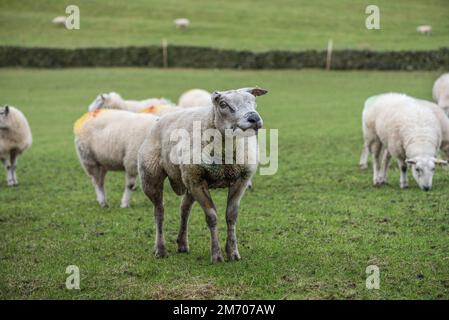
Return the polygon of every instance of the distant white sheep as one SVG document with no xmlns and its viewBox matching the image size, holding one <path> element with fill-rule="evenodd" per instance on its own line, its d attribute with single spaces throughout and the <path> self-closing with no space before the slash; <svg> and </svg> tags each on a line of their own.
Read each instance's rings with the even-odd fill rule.
<svg viewBox="0 0 449 320">
<path fill-rule="evenodd" d="M 407 165 L 411 165 L 413 175 L 420 188 L 426 191 L 431 189 L 433 176 L 436 164 L 447 164 L 446 161 L 436 159 L 437 153 L 441 146 L 444 131 L 441 127 L 440 120 L 426 102 L 402 94 L 390 93 L 369 98 L 366 102 L 362 117 L 362 125 L 365 145 L 373 155 L 373 185 L 381 185 L 386 182 L 387 173 L 391 156 L 397 157 L 401 174 L 400 179 L 401 188 L 408 188 L 407 175 Z M 387 151 L 383 152 L 383 159 L 381 163 L 381 155 L 383 147 Z M 449 129 L 449 121 L 444 123 Z"/>
<path fill-rule="evenodd" d="M 422 34 L 430 35 L 432 31 L 432 27 L 429 25 L 421 25 L 419 26 L 418 26 L 416 30 L 418 30 L 416 31 Z"/>
<path fill-rule="evenodd" d="M 4 165 L 6 170 L 8 186 L 14 186 L 18 185 L 18 180 L 16 175 L 17 157 L 32 145 L 32 136 L 30 127 L 26 118 L 21 111 L 13 107 L 7 106 L 1 108 L 0 109 L 0 159 Z"/>
<path fill-rule="evenodd" d="M 161 115 L 167 112 L 177 111 L 177 109 L 174 104 L 170 101 L 166 99 L 162 98 L 152 98 L 144 100 L 139 101 L 135 100 L 126 100 L 121 97 L 121 95 L 115 92 L 111 92 L 98 95 L 94 101 L 89 105 L 88 110 L 89 112 L 93 112 L 99 109 L 103 108 L 124 110 L 134 112 L 140 112 L 153 113 L 157 115 Z"/>
<path fill-rule="evenodd" d="M 121 202 L 121 207 L 125 208 L 129 206 L 131 195 L 136 187 L 136 179 L 138 174 L 137 167 L 137 158 L 138 150 L 145 138 L 147 134 L 157 121 L 158 117 L 150 114 L 140 113 L 136 113 L 120 110 L 100 109 L 94 112 L 89 112 L 82 116 L 74 125 L 75 143 L 77 153 L 80 161 L 86 172 L 92 179 L 96 194 L 98 203 L 103 207 L 107 206 L 106 195 L 104 188 L 105 174 L 109 171 L 126 171 L 126 177 L 125 190 Z"/>
<path fill-rule="evenodd" d="M 212 106 L 211 93 L 203 89 L 192 89 L 183 93 L 180 97 L 178 101 L 178 106 L 185 108 L 195 107 L 199 107 Z"/>
<path fill-rule="evenodd" d="M 176 27 L 181 29 L 188 28 L 190 25 L 190 20 L 186 18 L 177 18 L 179 19 L 175 19 L 174 22 Z"/>
<path fill-rule="evenodd" d="M 448 73 L 441 75 L 435 82 L 433 88 L 433 98 L 437 103 L 444 111 L 449 117 L 449 73 Z"/>
<path fill-rule="evenodd" d="M 66 27 L 66 21 L 67 17 L 65 16 L 59 16 L 55 17 L 52 21 L 52 23 L 58 26 L 65 27 Z"/>
</svg>

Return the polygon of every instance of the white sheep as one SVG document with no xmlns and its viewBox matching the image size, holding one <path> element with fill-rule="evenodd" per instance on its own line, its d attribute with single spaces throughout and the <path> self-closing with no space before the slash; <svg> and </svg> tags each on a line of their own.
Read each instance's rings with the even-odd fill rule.
<svg viewBox="0 0 449 320">
<path fill-rule="evenodd" d="M 158 115 L 168 112 L 174 111 L 177 109 L 171 110 L 164 110 L 166 109 L 175 107 L 173 103 L 166 99 L 162 98 L 152 98 L 144 100 L 136 101 L 138 100 L 126 100 L 121 97 L 121 95 L 115 92 L 111 92 L 109 93 L 99 94 L 91 104 L 89 105 L 88 109 L 89 113 L 102 108 L 117 109 L 124 110 L 134 112 L 143 112 L 154 113 Z"/>
<path fill-rule="evenodd" d="M 18 180 L 16 175 L 17 157 L 32 145 L 32 136 L 30 127 L 26 118 L 22 112 L 13 107 L 7 106 L 1 108 L 0 109 L 0 159 L 4 165 L 6 170 L 8 186 L 14 186 L 18 185 Z"/>
<path fill-rule="evenodd" d="M 138 174 L 137 167 L 137 152 L 145 137 L 158 118 L 150 114 L 140 113 L 135 113 L 119 110 L 100 109 L 94 112 L 89 112 L 82 116 L 74 125 L 75 143 L 76 148 L 79 159 L 86 172 L 92 179 L 96 194 L 98 203 L 103 207 L 107 206 L 106 196 L 104 188 L 104 182 L 107 171 L 126 171 L 126 177 L 125 190 L 121 202 L 121 208 L 129 207 L 130 197 L 136 186 L 136 178 Z"/>
<path fill-rule="evenodd" d="M 433 98 L 437 103 L 444 111 L 449 117 L 449 73 L 447 73 L 442 75 L 435 81 L 432 92 L 433 92 Z"/>
<path fill-rule="evenodd" d="M 418 31 L 416 32 L 423 34 L 430 35 L 432 31 L 432 27 L 429 25 L 422 25 L 418 26 L 416 30 Z"/>
<path fill-rule="evenodd" d="M 217 219 L 217 212 L 210 194 L 209 189 L 229 187 L 226 215 L 228 230 L 228 236 L 226 244 L 226 252 L 229 260 L 236 260 L 240 259 L 235 231 L 239 204 L 249 181 L 258 166 L 250 162 L 243 164 L 227 164 L 196 162 L 191 158 L 198 154 L 193 145 L 193 152 L 185 152 L 185 145 L 172 140 L 171 134 L 181 131 L 187 138 L 189 148 L 195 143 L 194 127 L 195 123 L 199 124 L 202 133 L 209 132 L 214 134 L 214 141 L 220 141 L 225 135 L 225 131 L 234 129 L 238 131 L 252 129 L 256 130 L 262 126 L 262 120 L 256 110 L 256 103 L 255 98 L 268 92 L 258 88 L 245 88 L 243 89 L 212 93 L 213 106 L 185 109 L 162 117 L 153 128 L 143 143 L 139 151 L 138 160 L 139 173 L 143 191 L 153 203 L 156 226 L 156 232 L 155 253 L 156 257 L 167 257 L 163 228 L 164 211 L 163 200 L 163 192 L 164 180 L 168 177 L 172 188 L 177 195 L 183 195 L 181 207 L 181 225 L 178 236 L 178 252 L 188 252 L 187 227 L 188 217 L 194 201 L 198 201 L 205 213 L 207 223 L 211 233 L 211 254 L 213 262 L 223 261 L 218 238 Z M 209 143 L 197 136 L 196 143 L 202 146 Z M 186 153 L 188 162 L 185 162 Z M 220 137 L 215 137 L 218 132 Z"/>
<path fill-rule="evenodd" d="M 177 28 L 182 28 L 180 29 L 188 28 L 190 25 L 190 20 L 186 18 L 179 18 L 174 20 L 174 23 Z"/>
<path fill-rule="evenodd" d="M 180 97 L 178 101 L 178 106 L 185 108 L 196 107 L 212 106 L 211 93 L 203 89 L 192 89 L 183 93 Z"/>
<path fill-rule="evenodd" d="M 408 188 L 407 175 L 407 165 L 411 165 L 413 175 L 420 188 L 426 191 L 431 189 L 433 176 L 436 164 L 447 164 L 446 161 L 436 159 L 437 153 L 441 146 L 443 132 L 438 118 L 432 109 L 425 102 L 402 94 L 390 93 L 369 98 L 365 104 L 362 117 L 362 125 L 365 145 L 373 155 L 373 185 L 380 185 L 385 184 L 391 155 L 397 158 L 401 174 L 400 179 L 400 188 Z M 387 151 L 383 153 L 383 159 L 381 163 L 381 154 L 383 147 Z"/>
<path fill-rule="evenodd" d="M 59 16 L 55 17 L 52 21 L 52 23 L 58 26 L 65 27 L 66 27 L 66 23 L 67 17 L 65 16 Z"/>
</svg>

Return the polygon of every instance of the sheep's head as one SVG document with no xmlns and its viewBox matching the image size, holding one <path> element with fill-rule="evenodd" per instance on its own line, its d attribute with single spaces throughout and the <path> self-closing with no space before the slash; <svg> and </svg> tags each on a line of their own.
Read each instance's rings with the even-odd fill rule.
<svg viewBox="0 0 449 320">
<path fill-rule="evenodd" d="M 91 104 L 89 105 L 88 110 L 89 112 L 93 112 L 103 107 L 104 103 L 104 94 L 99 94 Z"/>
<path fill-rule="evenodd" d="M 243 88 L 241 89 L 225 91 L 220 92 L 216 91 L 212 93 L 211 97 L 215 110 L 216 117 L 215 122 L 216 127 L 221 131 L 227 129 L 231 129 L 237 131 L 245 131 L 249 129 L 256 131 L 262 127 L 263 123 L 262 119 L 256 110 L 256 97 L 267 93 L 269 91 L 258 88 Z"/>
<path fill-rule="evenodd" d="M 5 106 L 5 107 L 0 108 L 0 129 L 7 129 L 9 126 L 9 118 L 10 110 L 9 106 Z"/>
<path fill-rule="evenodd" d="M 432 187 L 432 183 L 433 177 L 435 171 L 436 165 L 447 165 L 447 161 L 434 158 L 435 157 L 423 156 L 419 156 L 411 159 L 407 159 L 406 163 L 410 165 L 412 169 L 412 173 L 415 180 L 421 189 L 425 191 L 429 191 Z"/>
<path fill-rule="evenodd" d="M 119 108 L 119 105 L 123 99 L 122 98 L 118 93 L 114 92 L 109 92 L 111 93 L 107 93 L 99 94 L 93 102 L 89 105 L 88 110 L 91 112 L 95 111 L 101 108 Z"/>
</svg>

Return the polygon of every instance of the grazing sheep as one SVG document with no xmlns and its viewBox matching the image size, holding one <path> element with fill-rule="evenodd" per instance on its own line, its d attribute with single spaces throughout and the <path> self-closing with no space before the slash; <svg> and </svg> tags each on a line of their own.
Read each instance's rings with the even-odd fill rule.
<svg viewBox="0 0 449 320">
<path fill-rule="evenodd" d="M 366 101 L 362 117 L 362 124 L 365 144 L 373 155 L 373 184 L 377 186 L 385 183 L 391 156 L 397 157 L 401 173 L 400 182 L 400 188 L 408 188 L 407 175 L 407 164 L 411 165 L 413 176 L 421 189 L 427 191 L 431 189 L 433 176 L 436 164 L 447 164 L 446 161 L 435 159 L 441 145 L 443 132 L 440 125 L 440 121 L 433 110 L 419 100 L 407 96 L 403 94 L 390 93 L 372 97 Z M 381 164 L 381 152 L 383 147 L 387 150 L 383 155 L 383 160 Z"/>
<path fill-rule="evenodd" d="M 88 111 L 92 112 L 101 108 L 117 109 L 129 111 L 134 112 L 145 112 L 145 110 L 153 106 L 158 106 L 157 110 L 158 110 L 162 113 L 163 106 L 170 107 L 174 107 L 174 104 L 168 100 L 163 98 L 153 98 L 139 101 L 133 100 L 124 100 L 117 92 L 111 92 L 98 95 L 94 101 L 88 106 Z"/>
<path fill-rule="evenodd" d="M 432 27 L 429 25 L 422 25 L 418 26 L 416 30 L 418 31 L 416 32 L 423 34 L 430 35 L 432 31 Z"/>
<path fill-rule="evenodd" d="M 82 116 L 74 125 L 75 141 L 76 148 L 79 159 L 86 172 L 92 179 L 99 204 L 103 207 L 107 206 L 104 184 L 105 176 L 108 170 L 117 171 L 126 171 L 126 177 L 125 190 L 121 202 L 121 208 L 129 207 L 129 204 L 132 192 L 136 187 L 136 178 L 138 174 L 137 167 L 137 156 L 138 150 L 148 132 L 158 119 L 156 116 L 144 113 L 135 113 L 119 110 L 100 109 L 94 112 L 89 112 Z"/>
<path fill-rule="evenodd" d="M 59 16 L 55 17 L 52 21 L 52 23 L 58 26 L 65 27 L 66 27 L 66 21 L 67 17 L 65 16 Z"/>
<path fill-rule="evenodd" d="M 178 106 L 185 108 L 205 106 L 212 106 L 211 95 L 211 93 L 205 90 L 201 89 L 192 89 L 183 93 L 180 97 L 178 101 Z"/>
<path fill-rule="evenodd" d="M 448 73 L 441 75 L 435 82 L 433 88 L 433 98 L 437 103 L 444 111 L 449 117 L 449 73 Z"/>
<path fill-rule="evenodd" d="M 190 20 L 186 18 L 177 18 L 179 19 L 175 19 L 174 22 L 176 27 L 182 29 L 186 28 L 190 26 Z"/>
<path fill-rule="evenodd" d="M 173 190 L 178 195 L 183 195 L 181 207 L 181 225 L 177 240 L 178 246 L 178 252 L 188 252 L 187 226 L 189 214 L 194 201 L 198 201 L 205 213 L 207 223 L 211 233 L 211 256 L 213 262 L 223 261 L 218 238 L 217 219 L 217 212 L 209 191 L 214 188 L 229 188 L 226 215 L 228 234 L 226 245 L 227 256 L 229 260 L 236 260 L 240 259 L 235 231 L 238 211 L 240 201 L 246 189 L 248 181 L 256 170 L 258 164 L 230 164 L 206 163 L 196 164 L 192 160 L 195 152 L 189 153 L 189 165 L 180 159 L 184 157 L 182 146 L 172 141 L 170 134 L 176 130 L 182 129 L 195 140 L 193 126 L 200 122 L 202 134 L 207 131 L 217 132 L 224 138 L 225 130 L 234 129 L 241 132 L 248 129 L 258 129 L 262 127 L 262 120 L 256 110 L 256 103 L 255 98 L 268 92 L 258 88 L 245 88 L 241 89 L 213 93 L 211 97 L 213 102 L 213 106 L 194 108 L 167 115 L 161 118 L 144 141 L 139 151 L 138 164 L 143 191 L 153 203 L 156 227 L 155 257 L 162 257 L 167 256 L 163 230 L 164 208 L 163 203 L 163 187 L 165 178 L 168 177 Z M 202 141 L 202 147 L 207 142 Z"/>
<path fill-rule="evenodd" d="M 3 163 L 6 169 L 7 181 L 8 186 L 14 186 L 18 185 L 16 173 L 17 160 L 18 156 L 31 146 L 32 142 L 32 134 L 27 120 L 21 111 L 13 107 L 7 106 L 0 108 L 0 159 Z"/>
</svg>

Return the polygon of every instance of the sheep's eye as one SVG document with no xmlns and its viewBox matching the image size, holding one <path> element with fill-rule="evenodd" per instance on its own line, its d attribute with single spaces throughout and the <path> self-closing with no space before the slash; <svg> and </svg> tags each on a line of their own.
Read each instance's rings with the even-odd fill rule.
<svg viewBox="0 0 449 320">
<path fill-rule="evenodd" d="M 416 168 L 416 172 L 419 173 L 423 172 L 422 171 L 420 168 Z"/>
<path fill-rule="evenodd" d="M 224 102 L 226 101 L 221 101 L 219 104 L 221 108 L 224 108 L 229 107 L 228 103 Z"/>
</svg>

